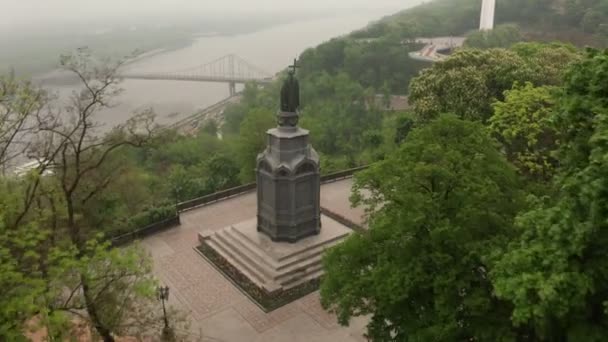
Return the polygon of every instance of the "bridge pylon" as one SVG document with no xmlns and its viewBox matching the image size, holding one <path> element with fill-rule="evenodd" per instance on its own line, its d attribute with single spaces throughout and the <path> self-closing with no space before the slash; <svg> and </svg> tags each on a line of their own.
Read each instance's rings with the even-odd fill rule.
<svg viewBox="0 0 608 342">
<path fill-rule="evenodd" d="M 235 96 L 237 92 L 236 91 L 236 83 L 234 82 L 229 82 L 229 93 L 230 97 L 231 97 Z"/>
</svg>

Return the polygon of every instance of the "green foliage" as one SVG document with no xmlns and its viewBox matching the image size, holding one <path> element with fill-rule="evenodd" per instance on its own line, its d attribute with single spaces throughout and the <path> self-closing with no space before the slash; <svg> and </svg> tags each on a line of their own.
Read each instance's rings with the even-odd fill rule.
<svg viewBox="0 0 608 342">
<path fill-rule="evenodd" d="M 93 240 L 88 242 L 86 256 L 80 259 L 78 265 L 80 269 L 75 279 L 88 287 L 96 306 L 100 321 L 117 335 L 138 334 L 149 334 L 145 327 L 159 326 L 162 318 L 151 310 L 156 306 L 156 281 L 152 276 L 152 263 L 146 252 L 140 246 L 130 246 L 126 248 L 116 249 L 109 248 L 107 244 L 101 244 Z M 66 278 L 70 279 L 72 275 L 68 274 Z"/>
<path fill-rule="evenodd" d="M 508 159 L 517 167 L 520 172 L 530 178 L 545 181 L 551 180 L 557 163 L 553 155 L 559 140 L 553 123 L 557 90 L 552 87 L 534 87 L 530 82 L 523 85 L 515 84 L 513 89 L 505 92 L 505 101 L 493 103 L 494 114 L 490 119 L 490 129 L 493 133 L 502 142 Z"/>
<path fill-rule="evenodd" d="M 304 82 L 312 78 L 324 78 L 323 74 L 333 76 L 344 73 L 365 88 L 371 87 L 379 90 L 386 85 L 392 94 L 405 94 L 407 90 L 406 86 L 411 78 L 424 66 L 423 62 L 415 61 L 409 57 L 409 52 L 414 50 L 417 46 L 403 45 L 400 39 L 384 38 L 370 41 L 341 38 L 342 39 L 334 39 L 320 45 L 316 48 L 307 50 L 299 57 L 302 68 L 300 74 Z"/>
<path fill-rule="evenodd" d="M 249 111 L 258 108 L 264 108 L 273 112 L 280 106 L 278 104 L 281 82 L 274 82 L 271 84 L 261 88 L 254 84 L 246 84 L 241 101 L 236 104 L 232 104 L 227 107 L 224 112 L 225 123 L 222 126 L 222 132 L 226 134 L 238 134 L 240 131 L 240 126 L 245 117 L 248 116 Z"/>
<path fill-rule="evenodd" d="M 558 43 L 542 44 L 544 43 L 519 43 L 512 46 L 510 50 L 515 52 L 524 59 L 529 67 L 533 69 L 534 81 L 535 85 L 550 85 L 557 86 L 562 84 L 563 74 L 568 68 L 570 64 L 574 63 L 580 60 L 582 56 L 580 51 L 571 45 Z"/>
<path fill-rule="evenodd" d="M 514 24 L 521 28 L 523 36 L 542 36 L 546 41 L 554 40 L 565 41 L 579 45 L 591 44 L 599 47 L 606 42 L 600 36 L 606 36 L 608 12 L 608 2 L 604 0 L 511 0 L 496 2 L 496 21 L 497 27 Z M 448 36 L 463 36 L 478 29 L 481 0 L 434 0 L 385 18 L 370 25 L 365 29 L 353 33 L 353 37 L 360 38 L 400 37 L 406 40 L 411 37 Z M 499 40 L 486 40 L 481 33 L 472 33 L 473 47 L 484 47 L 491 42 L 490 47 L 502 46 L 496 45 L 500 41 L 507 43 L 511 39 L 501 40 L 516 35 L 507 34 Z"/>
<path fill-rule="evenodd" d="M 357 157 L 364 149 L 368 147 L 365 132 L 377 129 L 381 126 L 382 118 L 378 109 L 367 104 L 373 101 L 368 91 L 343 72 L 334 77 L 324 74 L 304 85 L 302 91 L 303 97 L 318 99 L 303 108 L 301 126 L 310 130 L 312 142 L 317 149 L 327 156 L 345 156 L 349 161 L 350 167 L 355 166 Z"/>
<path fill-rule="evenodd" d="M 174 217 L 176 214 L 176 210 L 174 205 L 166 205 L 164 206 L 156 206 L 146 209 L 131 217 L 127 223 L 128 231 L 124 231 L 124 233 L 138 229 L 146 227 L 155 223 L 161 222 L 170 218 Z"/>
<path fill-rule="evenodd" d="M 527 326 L 532 335 L 541 340 L 603 341 L 608 333 L 608 314 L 607 305 L 608 291 L 607 254 L 605 246 L 608 241 L 608 206 L 607 187 L 608 121 L 608 52 L 590 51 L 586 59 L 572 67 L 568 73 L 556 125 L 562 139 L 558 155 L 560 165 L 554 186 L 560 192 L 556 198 L 533 202 L 535 208 L 518 216 L 517 224 L 521 237 L 511 244 L 508 253 L 504 254 L 491 276 L 496 285 L 496 295 L 514 304 L 512 319 L 515 325 Z"/>
<path fill-rule="evenodd" d="M 376 23 L 372 24 L 367 28 L 356 33 L 356 37 L 375 38 L 390 35 L 393 31 L 402 32 L 404 27 L 408 27 L 413 36 L 418 37 L 441 36 L 458 35 L 478 27 L 479 21 L 480 2 L 476 0 L 437 0 L 428 2 L 388 17 Z M 382 31 L 377 27 L 383 27 Z"/>
<path fill-rule="evenodd" d="M 564 16 L 568 23 L 579 27 L 584 31 L 590 33 L 599 33 L 601 28 L 601 24 L 608 22 L 608 2 L 604 0 L 566 0 L 564 4 Z"/>
<path fill-rule="evenodd" d="M 254 109 L 249 111 L 248 115 L 242 122 L 240 126 L 240 134 L 237 143 L 237 157 L 241 166 L 240 174 L 240 178 L 243 183 L 254 181 L 254 172 L 256 165 L 256 161 L 257 155 L 265 149 L 267 142 L 267 130 L 277 125 L 273 112 L 263 109 Z"/>
<path fill-rule="evenodd" d="M 432 68 L 426 69 L 417 77 L 413 79 L 410 85 L 410 102 L 413 106 L 417 119 L 424 122 L 435 118 L 441 113 L 449 112 L 465 119 L 485 122 L 492 115 L 491 104 L 495 99 L 502 100 L 504 91 L 510 89 L 515 81 L 528 81 L 533 79 L 532 72 L 523 58 L 513 52 L 502 49 L 492 49 L 490 50 L 461 50 L 442 62 L 434 64 Z"/>
<path fill-rule="evenodd" d="M 509 323 L 509 306 L 493 297 L 493 288 L 486 275 L 492 268 L 492 254 L 503 247 L 511 234 L 512 221 L 518 207 L 518 186 L 514 170 L 495 148 L 495 144 L 481 124 L 463 121 L 453 116 L 442 116 L 429 124 L 411 132 L 401 147 L 383 161 L 356 176 L 354 204 L 366 204 L 371 211 L 369 232 L 354 235 L 328 253 L 323 261 L 327 274 L 322 284 L 321 295 L 323 305 L 336 311 L 340 322 L 345 325 L 354 316 L 372 315 L 367 334 L 374 340 L 455 341 L 460 340 L 498 340 L 514 336 Z"/>
<path fill-rule="evenodd" d="M 0 300 L 0 340 L 9 341 L 27 341 L 23 335 L 27 330 L 27 321 L 40 310 L 44 307 L 43 297 L 45 283 L 35 275 L 40 272 L 36 266 L 41 256 L 34 251 L 28 249 L 40 243 L 44 236 L 33 224 L 24 228 L 17 234 L 6 229 L 4 217 L 0 216 L 0 285 L 3 290 Z M 22 255 L 15 259 L 15 251 Z"/>
<path fill-rule="evenodd" d="M 514 44 L 523 40 L 522 33 L 517 25 L 509 24 L 496 26 L 493 30 L 474 31 L 468 34 L 465 43 L 466 47 L 486 49 L 489 48 L 508 48 Z"/>
<path fill-rule="evenodd" d="M 156 144 L 148 147 L 150 166 L 154 165 L 154 168 L 159 171 L 164 170 L 171 165 L 179 164 L 185 167 L 193 166 L 200 163 L 213 153 L 221 151 L 224 147 L 221 141 L 214 135 L 210 135 L 206 133 L 201 133 L 194 138 L 190 137 L 176 137 L 174 141 L 167 143 Z"/>
<path fill-rule="evenodd" d="M 435 63 L 432 67 L 421 72 L 420 76 L 413 79 L 410 85 L 410 100 L 417 120 L 423 122 L 431 120 L 445 112 L 453 113 L 465 119 L 486 122 L 492 115 L 492 102 L 504 100 L 505 91 L 510 90 L 515 82 L 523 83 L 530 82 L 536 86 L 560 84 L 562 72 L 570 63 L 579 59 L 579 54 L 566 45 L 552 44 L 519 43 L 511 49 L 493 49 L 485 50 L 467 49 L 458 51 L 443 62 Z"/>
</svg>

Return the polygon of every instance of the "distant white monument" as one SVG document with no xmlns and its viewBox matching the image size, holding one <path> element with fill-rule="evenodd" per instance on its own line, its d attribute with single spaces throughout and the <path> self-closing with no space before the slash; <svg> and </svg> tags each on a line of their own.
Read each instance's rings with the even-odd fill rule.
<svg viewBox="0 0 608 342">
<path fill-rule="evenodd" d="M 480 30 L 492 30 L 494 27 L 496 0 L 483 0 L 482 5 L 480 25 Z"/>
</svg>

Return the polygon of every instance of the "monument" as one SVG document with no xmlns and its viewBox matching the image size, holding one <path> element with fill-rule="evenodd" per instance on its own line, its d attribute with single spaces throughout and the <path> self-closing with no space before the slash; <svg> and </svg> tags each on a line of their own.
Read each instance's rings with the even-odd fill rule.
<svg viewBox="0 0 608 342">
<path fill-rule="evenodd" d="M 268 146 L 265 151 L 258 156 L 257 161 L 257 227 L 259 231 L 267 235 L 274 241 L 286 241 L 294 243 L 305 237 L 318 234 L 321 228 L 320 213 L 320 185 L 319 156 L 309 143 L 309 132 L 297 126 L 298 122 L 299 94 L 299 84 L 295 76 L 296 60 L 290 70 L 281 90 L 281 103 L 278 115 L 278 127 L 268 131 Z"/>
<path fill-rule="evenodd" d="M 319 156 L 309 143 L 309 131 L 298 127 L 300 102 L 299 85 L 296 75 L 297 64 L 295 60 L 282 86 L 280 97 L 280 108 L 277 115 L 277 127 L 267 131 L 267 148 L 257 156 L 256 172 L 257 182 L 257 216 L 245 221 L 216 231 L 203 231 L 199 233 L 199 241 L 208 247 L 262 290 L 271 295 L 297 286 L 316 279 L 323 275 L 322 256 L 326 249 L 339 243 L 353 231 L 338 222 L 321 214 Z"/>
<path fill-rule="evenodd" d="M 480 30 L 492 30 L 494 27 L 495 14 L 496 0 L 483 0 L 482 5 L 480 24 Z"/>
</svg>

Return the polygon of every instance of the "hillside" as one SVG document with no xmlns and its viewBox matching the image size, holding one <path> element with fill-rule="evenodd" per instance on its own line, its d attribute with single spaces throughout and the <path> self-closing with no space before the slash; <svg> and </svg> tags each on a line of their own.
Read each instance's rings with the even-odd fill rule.
<svg viewBox="0 0 608 342">
<path fill-rule="evenodd" d="M 553 41 L 557 40 L 567 42 L 579 46 L 590 45 L 599 47 L 608 45 L 608 0 L 513 0 L 505 1 L 497 0 L 496 24 L 517 24 L 522 30 L 524 37 L 528 40 Z M 376 38 L 389 35 L 400 36 L 404 38 L 426 36 L 464 35 L 478 27 L 479 23 L 481 0 L 436 0 L 385 18 L 352 35 L 357 38 Z"/>
</svg>

